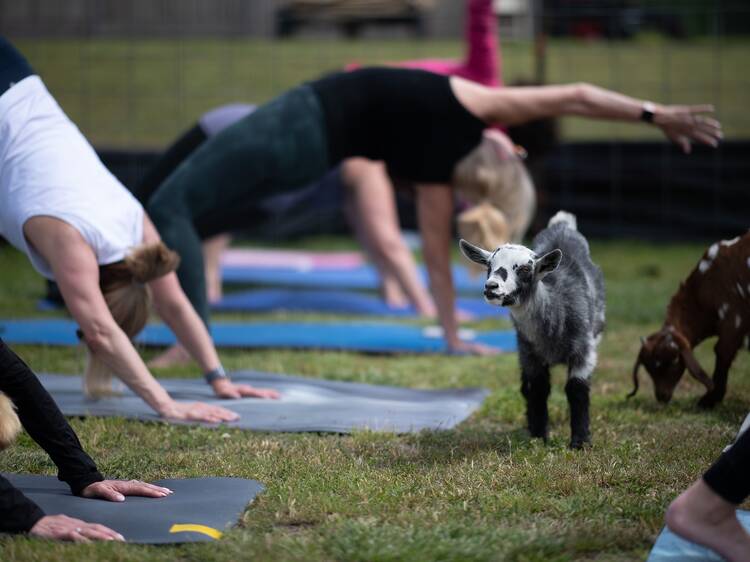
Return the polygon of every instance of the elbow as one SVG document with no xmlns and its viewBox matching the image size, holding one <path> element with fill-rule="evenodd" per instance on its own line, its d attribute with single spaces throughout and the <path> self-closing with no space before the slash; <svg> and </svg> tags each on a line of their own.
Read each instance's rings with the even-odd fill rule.
<svg viewBox="0 0 750 562">
<path fill-rule="evenodd" d="M 595 87 L 588 83 L 584 82 L 577 82 L 569 86 L 570 90 L 569 98 L 571 107 L 575 113 L 585 112 L 585 110 L 593 105 L 594 92 Z"/>
<path fill-rule="evenodd" d="M 88 326 L 83 331 L 83 339 L 93 354 L 101 355 L 107 355 L 111 354 L 114 347 L 114 338 L 115 326 L 110 326 L 105 323 L 95 321 Z"/>
</svg>

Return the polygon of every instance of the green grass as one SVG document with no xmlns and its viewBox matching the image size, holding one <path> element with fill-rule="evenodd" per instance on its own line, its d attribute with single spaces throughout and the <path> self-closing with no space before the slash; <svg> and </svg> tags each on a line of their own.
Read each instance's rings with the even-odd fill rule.
<svg viewBox="0 0 750 562">
<path fill-rule="evenodd" d="M 163 147 L 198 118 L 203 111 L 222 103 L 238 101 L 261 103 L 293 86 L 354 61 L 364 64 L 428 57 L 462 57 L 462 41 L 366 40 L 359 41 L 300 39 L 274 42 L 239 38 L 225 39 L 187 39 L 179 40 L 125 39 L 57 40 L 22 39 L 17 42 L 71 118 L 97 147 Z M 569 40 L 549 40 L 547 59 L 547 82 L 588 81 L 642 98 L 671 103 L 715 103 L 727 137 L 750 137 L 750 119 L 746 111 L 749 82 L 745 69 L 749 39 L 743 38 L 676 41 L 649 34 L 635 40 L 614 42 Z M 659 138 L 659 133 L 646 127 L 569 119 L 562 124 L 564 137 L 570 139 Z M 503 42 L 502 71 L 506 83 L 534 76 L 533 47 L 528 42 Z"/>
<path fill-rule="evenodd" d="M 666 505 L 703 472 L 732 437 L 750 404 L 750 363 L 747 352 L 738 356 L 731 373 L 727 400 L 713 412 L 698 411 L 694 405 L 703 390 L 687 375 L 679 385 L 674 401 L 666 407 L 656 404 L 648 382 L 634 400 L 625 401 L 639 336 L 659 326 L 668 297 L 699 257 L 703 246 L 594 241 L 593 253 L 605 272 L 608 288 L 608 326 L 592 388 L 593 449 L 581 452 L 568 451 L 568 411 L 563 390 L 564 372 L 555 370 L 551 400 L 551 441 L 547 446 L 527 438 L 516 357 L 483 358 L 469 357 L 367 356 L 349 353 L 273 351 L 253 352 L 221 351 L 222 359 L 229 368 L 249 368 L 336 379 L 429 388 L 482 385 L 493 391 L 479 412 L 455 430 L 399 436 L 364 431 L 353 435 L 272 434 L 167 426 L 114 419 L 70 420 L 88 451 L 109 477 L 152 479 L 214 475 L 256 478 L 268 488 L 246 511 L 240 525 L 217 544 L 159 548 L 121 545 L 63 545 L 22 538 L 0 539 L 0 560 L 86 562 L 96 560 L 138 561 L 333 560 L 347 561 L 434 560 L 643 560 L 661 526 Z M 27 316 L 43 285 L 16 251 L 3 246 L 0 250 L 0 317 Z M 16 349 L 37 371 L 81 372 L 82 351 L 21 345 Z M 26 435 L 0 458 L 0 470 L 54 474 L 54 465 Z M 199 376 L 194 367 L 158 372 L 159 376 Z M 700 347 L 699 359 L 711 369 L 711 342 Z"/>
</svg>

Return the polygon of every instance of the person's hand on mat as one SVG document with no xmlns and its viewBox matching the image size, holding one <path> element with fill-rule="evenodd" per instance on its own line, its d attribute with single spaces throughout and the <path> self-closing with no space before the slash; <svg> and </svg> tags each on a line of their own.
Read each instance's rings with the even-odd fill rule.
<svg viewBox="0 0 750 562">
<path fill-rule="evenodd" d="M 106 480 L 93 483 L 83 489 L 81 496 L 88 498 L 97 498 L 115 502 L 120 502 L 125 501 L 125 496 L 137 496 L 157 498 L 165 497 L 173 493 L 170 489 L 136 480 Z"/>
<path fill-rule="evenodd" d="M 76 542 L 88 542 L 92 540 L 117 541 L 125 541 L 124 537 L 117 532 L 102 525 L 90 523 L 64 515 L 47 515 L 38 520 L 29 532 L 31 535 L 43 538 L 57 540 L 64 540 Z"/>
<path fill-rule="evenodd" d="M 237 399 L 245 397 L 252 397 L 266 399 L 277 399 L 281 396 L 279 392 L 272 389 L 260 388 L 256 388 L 250 385 L 244 384 L 235 384 L 228 378 L 215 379 L 211 384 L 215 393 L 219 397 L 229 399 Z"/>
<path fill-rule="evenodd" d="M 451 354 L 462 355 L 473 355 L 488 356 L 500 354 L 502 350 L 498 348 L 479 343 L 473 342 L 460 341 L 449 346 L 449 351 Z"/>
<path fill-rule="evenodd" d="M 691 152 L 691 142 L 696 142 L 714 147 L 718 146 L 718 143 L 723 137 L 720 121 L 706 115 L 714 113 L 714 107 L 710 105 L 696 105 L 692 106 L 677 105 L 673 106 L 654 106 L 654 112 L 653 123 L 662 130 L 665 136 L 680 147 L 686 154 Z"/>
<path fill-rule="evenodd" d="M 215 406 L 199 402 L 186 403 L 182 402 L 174 402 L 167 411 L 161 413 L 162 417 L 178 420 L 187 421 L 195 421 L 211 423 L 218 423 L 230 421 L 236 421 L 240 416 L 236 413 L 223 407 Z"/>
</svg>

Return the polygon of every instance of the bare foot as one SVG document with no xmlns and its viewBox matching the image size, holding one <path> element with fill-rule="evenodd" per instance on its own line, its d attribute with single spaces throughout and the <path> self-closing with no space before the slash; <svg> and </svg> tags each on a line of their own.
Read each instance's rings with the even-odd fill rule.
<svg viewBox="0 0 750 562">
<path fill-rule="evenodd" d="M 750 535 L 741 525 L 736 516 L 736 506 L 726 501 L 711 490 L 701 478 L 671 503 L 665 517 L 667 526 L 675 533 L 686 539 L 710 548 L 731 562 L 750 562 Z"/>
<path fill-rule="evenodd" d="M 184 365 L 190 362 L 191 358 L 186 349 L 180 345 L 174 345 L 158 356 L 150 361 L 147 365 L 150 368 L 161 368 Z"/>
</svg>

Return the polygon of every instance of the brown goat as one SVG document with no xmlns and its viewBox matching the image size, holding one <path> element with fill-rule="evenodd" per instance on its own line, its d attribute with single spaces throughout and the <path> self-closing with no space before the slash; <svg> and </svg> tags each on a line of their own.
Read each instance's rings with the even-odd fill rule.
<svg viewBox="0 0 750 562">
<path fill-rule="evenodd" d="M 639 389 L 638 368 L 643 364 L 652 378 L 657 401 L 668 403 L 686 367 L 695 378 L 706 386 L 707 392 L 699 401 L 699 406 L 709 408 L 722 401 L 725 395 L 728 371 L 739 349 L 750 332 L 750 231 L 743 236 L 711 245 L 686 280 L 682 283 L 668 305 L 666 318 L 660 330 L 644 339 L 633 369 L 634 390 L 627 397 L 633 397 Z M 704 340 L 717 334 L 718 340 L 715 346 L 715 364 L 713 380 L 706 374 L 691 351 Z"/>
</svg>

